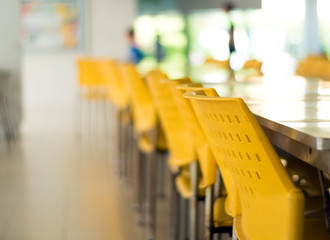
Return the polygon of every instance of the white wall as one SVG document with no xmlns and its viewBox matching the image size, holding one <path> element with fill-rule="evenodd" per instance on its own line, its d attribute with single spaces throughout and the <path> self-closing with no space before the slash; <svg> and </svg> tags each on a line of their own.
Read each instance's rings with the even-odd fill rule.
<svg viewBox="0 0 330 240">
<path fill-rule="evenodd" d="M 32 108 L 42 108 L 49 107 L 47 108 L 60 107 L 72 107 L 76 99 L 76 62 L 77 55 L 70 55 L 25 55 L 23 58 L 23 89 L 24 95 L 23 97 L 25 110 L 28 111 Z"/>
<path fill-rule="evenodd" d="M 77 90 L 76 80 L 77 82 L 76 61 L 77 56 L 86 54 L 87 53 L 73 54 L 75 53 L 67 54 L 46 54 L 40 55 L 27 54 L 23 57 L 24 103 L 26 109 L 34 108 L 55 107 L 71 107 L 75 105 L 77 98 L 76 92 Z M 135 0 L 90 0 L 87 5 L 88 21 L 88 37 L 89 45 L 87 55 L 107 57 L 113 57 L 119 59 L 124 59 L 126 54 L 126 44 L 124 35 L 128 27 L 132 22 L 135 17 L 136 7 Z"/>
<path fill-rule="evenodd" d="M 91 41 L 91 48 L 93 55 L 98 56 L 111 56 L 120 59 L 126 58 L 125 57 L 127 46 L 125 35 L 128 28 L 131 26 L 136 14 L 136 0 L 92 0 L 91 9 L 91 21 L 90 30 L 92 38 Z"/>
</svg>

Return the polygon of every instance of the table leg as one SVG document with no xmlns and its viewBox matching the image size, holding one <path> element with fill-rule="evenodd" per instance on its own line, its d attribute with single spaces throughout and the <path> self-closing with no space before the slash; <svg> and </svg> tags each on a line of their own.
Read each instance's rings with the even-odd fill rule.
<svg viewBox="0 0 330 240">
<path fill-rule="evenodd" d="M 324 203 L 325 210 L 326 224 L 327 231 L 330 236 L 330 197 L 329 188 L 326 188 L 325 183 L 324 174 L 321 170 L 317 171 L 319 172 L 320 183 L 322 191 Z"/>
</svg>

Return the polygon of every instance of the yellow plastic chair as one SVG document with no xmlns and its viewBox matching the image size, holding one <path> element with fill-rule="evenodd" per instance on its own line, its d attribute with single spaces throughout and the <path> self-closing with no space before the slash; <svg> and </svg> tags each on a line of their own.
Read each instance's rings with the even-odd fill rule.
<svg viewBox="0 0 330 240">
<path fill-rule="evenodd" d="M 131 116 L 130 103 L 131 99 L 126 86 L 124 82 L 122 74 L 120 70 L 119 63 L 113 60 L 105 59 L 99 59 L 97 63 L 102 72 L 104 79 L 105 79 L 109 100 L 112 104 L 112 112 L 111 114 L 113 118 L 112 121 L 113 125 L 112 127 L 116 132 L 113 136 L 115 137 L 114 142 L 118 143 L 118 147 L 119 151 L 115 153 L 114 157 L 117 161 L 117 169 L 120 175 L 126 181 L 130 182 L 131 162 L 132 160 L 130 156 L 132 151 L 131 138 L 132 133 L 131 128 Z"/>
<path fill-rule="evenodd" d="M 101 108 L 99 106 L 101 103 L 105 105 L 109 98 L 109 95 L 107 89 L 106 79 L 104 75 L 103 70 L 99 63 L 98 59 L 86 58 L 77 58 L 78 76 L 78 81 L 80 93 L 79 100 L 80 107 L 79 108 L 79 124 L 76 125 L 79 126 L 79 135 L 81 135 L 83 129 L 85 129 L 85 124 L 84 118 L 85 114 L 85 109 L 84 105 L 86 105 L 88 115 L 87 116 L 87 128 L 90 135 L 92 131 L 92 123 L 94 123 L 96 128 L 98 123 L 97 118 L 99 117 Z M 96 107 L 97 113 L 92 115 L 92 107 Z M 92 122 L 92 118 L 96 118 L 96 121 Z"/>
<path fill-rule="evenodd" d="M 216 181 L 216 164 L 211 152 L 201 131 L 198 124 L 193 117 L 193 113 L 189 107 L 189 102 L 183 98 L 181 91 L 177 88 L 180 83 L 179 81 L 167 80 L 163 80 L 162 83 L 166 85 L 172 93 L 172 97 L 181 117 L 185 124 L 185 127 L 190 133 L 189 137 L 194 141 L 190 148 L 194 148 L 196 152 L 198 161 L 189 164 L 190 172 L 182 173 L 176 178 L 176 185 L 178 189 L 184 189 L 184 184 L 189 191 L 185 191 L 183 197 L 190 199 L 190 214 L 195 217 L 190 217 L 190 239 L 197 239 L 198 233 L 198 201 L 201 199 L 200 196 L 204 196 L 206 188 L 212 186 Z M 201 168 L 202 176 L 199 173 Z M 199 189 L 199 185 L 203 188 L 204 189 Z"/>
<path fill-rule="evenodd" d="M 192 162 L 196 161 L 196 153 L 193 147 L 193 142 L 192 137 L 187 129 L 174 100 L 171 92 L 169 88 L 165 83 L 167 79 L 166 75 L 157 70 L 155 70 L 148 73 L 146 77 L 148 85 L 153 97 L 154 101 L 164 132 L 170 152 L 169 165 L 173 173 L 177 171 L 179 167 L 186 167 Z M 187 176 L 186 172 L 184 172 L 176 177 L 176 183 L 178 190 L 182 196 L 188 198 L 193 194 L 190 185 L 190 180 Z M 191 81 L 188 79 L 182 79 L 180 80 L 171 80 L 178 83 L 186 83 Z"/>
<path fill-rule="evenodd" d="M 78 81 L 79 85 L 83 88 L 84 94 L 81 96 L 84 98 L 90 100 L 106 99 L 108 96 L 106 90 L 106 82 L 101 68 L 100 67 L 99 63 L 96 59 L 86 58 L 78 58 L 77 60 L 78 72 Z"/>
<path fill-rule="evenodd" d="M 161 122 L 168 145 L 170 151 L 169 164 L 173 169 L 181 166 L 185 166 L 190 163 L 196 160 L 196 155 L 194 149 L 190 147 L 193 145 L 192 141 L 192 137 L 190 137 L 190 132 L 185 128 L 185 123 L 182 119 L 178 109 L 174 101 L 171 93 L 169 89 L 165 84 L 161 83 L 162 80 L 167 79 L 166 75 L 157 70 L 155 70 L 150 72 L 146 75 L 146 79 L 152 96 L 156 107 L 157 112 Z M 187 80 L 177 80 L 181 83 L 187 82 Z"/>
<path fill-rule="evenodd" d="M 156 159 L 155 151 L 157 147 L 157 140 L 156 131 L 158 126 L 157 119 L 156 110 L 149 91 L 147 85 L 144 80 L 139 74 L 135 65 L 126 63 L 121 65 L 121 72 L 127 91 L 130 96 L 133 125 L 135 135 L 132 139 L 136 140 L 134 154 L 133 173 L 134 177 L 133 184 L 133 190 L 134 198 L 140 214 L 141 221 L 146 223 L 146 226 L 148 238 L 153 239 L 155 238 L 156 213 L 156 203 L 157 193 L 156 189 L 158 172 L 157 171 L 157 165 L 158 159 Z"/>
<path fill-rule="evenodd" d="M 137 179 L 135 189 L 140 197 L 140 204 L 146 204 L 146 212 L 152 217 L 147 219 L 151 219 L 151 223 L 147 223 L 151 226 L 148 233 L 151 238 L 154 237 L 155 232 L 156 212 L 156 200 L 157 196 L 156 185 L 158 186 L 159 196 L 164 196 L 165 172 L 164 173 L 165 158 L 167 155 L 167 143 L 162 129 L 158 121 L 155 106 L 146 82 L 139 73 L 135 65 L 126 63 L 121 65 L 121 71 L 125 85 L 130 96 L 132 111 L 134 129 L 138 147 L 140 152 L 137 158 L 138 164 L 134 166 L 134 171 L 139 171 L 136 175 L 140 175 Z M 143 199 L 140 194 L 145 190 L 148 199 Z M 145 188 L 144 190 L 140 189 Z"/>
<path fill-rule="evenodd" d="M 243 69 L 256 69 L 259 73 L 261 69 L 263 63 L 255 59 L 250 59 L 252 60 L 247 60 L 244 64 L 242 68 Z"/>
<path fill-rule="evenodd" d="M 184 95 L 196 104 L 203 118 L 209 129 L 209 133 L 217 145 L 218 150 L 233 177 L 238 188 L 242 209 L 242 213 L 234 217 L 234 226 L 239 239 L 244 240 L 279 239 L 283 240 L 288 239 L 292 240 L 297 239 L 302 239 L 303 235 L 304 205 L 304 197 L 301 191 L 295 187 L 280 161 L 277 155 L 252 114 L 242 99 L 236 98 L 225 98 L 205 96 L 204 91 L 195 91 Z"/>
<path fill-rule="evenodd" d="M 231 232 L 232 218 L 225 213 L 225 202 L 226 196 L 220 196 L 213 206 L 213 197 L 214 193 L 213 189 L 213 185 L 216 181 L 216 172 L 217 170 L 215 158 L 207 141 L 206 137 L 190 103 L 187 98 L 182 97 L 184 93 L 194 90 L 199 90 L 203 88 L 201 84 L 197 83 L 194 83 L 179 85 L 175 82 L 170 81 L 169 84 L 173 95 L 182 116 L 186 123 L 188 128 L 193 136 L 194 144 L 197 154 L 200 166 L 201 166 L 202 180 L 203 184 L 206 188 L 205 217 L 206 217 L 205 236 L 207 239 L 211 239 L 213 234 L 217 232 Z M 212 89 L 203 89 L 210 94 L 214 94 Z M 212 211 L 214 207 L 215 211 Z"/>
<path fill-rule="evenodd" d="M 309 55 L 304 58 L 300 60 L 296 69 L 296 75 L 299 75 L 307 77 L 325 78 L 326 80 L 330 80 L 330 62 L 326 56 L 320 55 Z"/>
<path fill-rule="evenodd" d="M 169 86 L 178 109 L 185 123 L 187 128 L 190 132 L 193 139 L 194 145 L 198 158 L 201 169 L 203 182 L 203 186 L 210 186 L 216 182 L 216 162 L 207 143 L 206 139 L 198 122 L 196 118 L 189 102 L 187 99 L 183 98 L 183 94 L 187 90 L 183 87 L 177 88 L 180 86 L 178 82 L 169 80 L 165 83 Z"/>
<path fill-rule="evenodd" d="M 224 60 L 218 60 L 210 57 L 206 59 L 205 58 L 204 65 L 211 65 L 215 66 L 219 68 L 228 69 L 230 69 L 230 59 Z"/>
<path fill-rule="evenodd" d="M 263 63 L 255 59 L 251 59 L 246 61 L 240 70 L 235 72 L 235 76 L 236 80 L 240 81 L 244 81 L 252 77 L 259 77 L 263 75 L 261 71 L 261 66 L 262 68 Z"/>
<path fill-rule="evenodd" d="M 161 73 L 158 69 L 150 72 L 146 75 L 146 79 L 155 104 L 156 108 L 167 142 L 170 153 L 168 162 L 172 175 L 172 197 L 176 199 L 174 201 L 178 206 L 179 199 L 176 194 L 177 190 L 181 197 L 187 199 L 193 196 L 194 192 L 191 186 L 190 176 L 187 171 L 187 166 L 191 163 L 196 162 L 197 159 L 195 150 L 193 146 L 193 140 L 188 129 L 186 128 L 186 124 L 182 118 L 176 105 L 169 87 L 162 81 L 167 80 L 166 74 Z M 170 228 L 178 230 L 176 222 L 178 218 L 179 210 L 174 213 L 177 216 L 171 220 L 172 227 Z M 181 83 L 186 83 L 190 81 L 187 79 L 180 80 L 172 80 Z M 178 231 L 171 231 L 177 236 Z M 187 204 L 185 199 L 182 204 Z M 175 208 L 175 207 L 172 208 L 172 212 Z M 197 219 L 193 217 L 190 219 Z"/>
<path fill-rule="evenodd" d="M 241 208 L 239 196 L 233 177 L 230 172 L 227 165 L 219 152 L 218 148 L 216 143 L 212 137 L 209 129 L 207 125 L 203 120 L 203 116 L 197 105 L 195 101 L 190 101 L 192 107 L 194 111 L 195 115 L 198 120 L 209 145 L 216 160 L 216 162 L 220 170 L 223 182 L 226 190 L 227 196 L 225 200 L 225 211 L 229 216 L 234 217 L 241 214 Z M 199 91 L 203 93 L 203 95 L 215 97 L 219 96 L 213 88 L 201 88 L 202 85 L 198 83 L 191 83 L 189 84 L 180 85 L 179 88 L 183 88 L 186 92 Z M 221 214 L 215 211 L 214 212 L 215 225 L 218 225 L 217 220 Z M 215 205 L 221 203 L 221 200 L 215 202 Z M 220 209 L 220 206 L 215 206 L 216 209 Z"/>
<path fill-rule="evenodd" d="M 116 61 L 108 60 L 104 60 L 99 62 L 102 68 L 103 72 L 105 76 L 105 80 L 107 85 L 110 98 L 111 101 L 116 105 L 119 110 L 123 110 L 129 107 L 130 101 L 130 96 L 122 75 L 120 71 L 119 65 Z"/>
<path fill-rule="evenodd" d="M 123 78 L 128 90 L 128 92 L 131 97 L 134 129 L 136 131 L 138 143 L 140 150 L 146 153 L 150 153 L 155 149 L 155 145 L 156 141 L 149 136 L 150 132 L 156 129 L 157 125 L 157 119 L 156 110 L 154 104 L 153 104 L 151 95 L 145 82 L 140 76 L 135 66 L 131 64 L 123 64 L 121 67 Z"/>
</svg>

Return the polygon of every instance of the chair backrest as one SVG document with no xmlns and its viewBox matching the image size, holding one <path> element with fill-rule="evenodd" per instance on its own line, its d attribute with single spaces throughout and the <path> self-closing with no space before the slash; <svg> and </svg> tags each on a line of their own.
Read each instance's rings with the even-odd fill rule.
<svg viewBox="0 0 330 240">
<path fill-rule="evenodd" d="M 77 59 L 78 73 L 78 82 L 81 86 L 90 87 L 99 87 L 107 85 L 102 72 L 102 68 L 100 68 L 99 62 L 97 59 L 87 58 L 79 58 Z"/>
<path fill-rule="evenodd" d="M 255 69 L 259 71 L 260 71 L 263 64 L 263 63 L 255 59 L 251 59 L 253 60 L 247 60 L 244 64 L 242 68 L 243 69 Z"/>
<path fill-rule="evenodd" d="M 159 124 L 155 106 L 146 82 L 144 78 L 140 76 L 138 71 L 136 65 L 131 64 L 127 63 L 122 65 L 121 70 L 124 81 L 130 95 L 131 99 L 133 118 L 134 129 L 138 133 L 137 137 L 139 149 L 145 153 L 149 153 L 156 148 L 159 150 L 166 151 L 167 149 L 167 145 L 163 130 Z M 149 131 L 156 129 L 157 135 L 156 140 L 153 132 Z"/>
<path fill-rule="evenodd" d="M 316 77 L 320 78 L 320 77 L 324 78 L 329 79 L 330 67 L 330 62 L 326 56 L 320 55 L 309 55 L 302 59 L 301 59 L 297 66 L 295 75 L 300 75 L 308 77 Z"/>
<path fill-rule="evenodd" d="M 189 101 L 193 109 L 196 118 L 200 124 L 202 130 L 212 152 L 218 166 L 220 170 L 223 181 L 226 188 L 227 194 L 225 205 L 225 210 L 227 214 L 233 217 L 241 214 L 241 208 L 239 196 L 234 180 L 232 176 L 228 167 L 219 151 L 219 149 L 216 143 L 213 138 L 211 133 L 197 105 L 196 100 L 189 98 Z M 206 96 L 212 96 L 217 97 L 218 95 L 216 91 L 212 88 L 201 88 L 202 85 L 194 83 L 195 84 L 184 84 L 179 86 L 179 88 L 184 88 L 187 93 L 194 91 L 198 91 L 202 92 Z M 186 98 L 185 93 L 184 96 Z"/>
<path fill-rule="evenodd" d="M 117 62 L 112 60 L 99 60 L 98 63 L 99 65 L 102 69 L 102 73 L 108 88 L 109 94 L 111 99 L 114 103 L 119 109 L 123 109 L 128 107 L 130 103 L 131 99 L 130 100 L 130 95 L 126 86 L 125 85 L 121 71 Z"/>
<path fill-rule="evenodd" d="M 216 181 L 216 162 L 202 130 L 198 121 L 194 113 L 189 101 L 183 97 L 183 93 L 185 93 L 187 88 L 185 88 L 186 84 L 179 85 L 179 82 L 175 81 L 168 80 L 167 83 L 172 93 L 173 97 L 186 126 L 190 132 L 193 139 L 194 145 L 198 158 L 200 164 L 203 182 L 203 186 L 208 186 L 214 184 Z"/>
<path fill-rule="evenodd" d="M 196 104 L 202 116 L 210 131 L 219 151 L 233 178 L 237 187 L 241 201 L 242 211 L 242 215 L 235 217 L 235 228 L 239 238 L 243 240 L 279 239 L 284 240 L 301 239 L 302 235 L 304 202 L 304 197 L 301 191 L 295 187 L 273 148 L 254 117 L 242 99 L 238 98 L 226 98 L 205 96 L 204 91 L 197 91 L 184 94 Z"/>
<path fill-rule="evenodd" d="M 166 75 L 157 70 L 155 70 L 150 72 L 146 75 L 146 79 L 152 96 L 154 101 L 159 118 L 164 131 L 165 136 L 169 147 L 170 153 L 169 165 L 174 166 L 183 166 L 197 160 L 195 152 L 193 146 L 193 142 L 192 137 L 187 129 L 183 120 L 175 103 L 173 97 L 167 84 L 162 83 L 163 79 L 167 80 Z M 190 81 L 186 79 L 180 80 L 172 80 L 181 83 L 186 83 Z"/>
<path fill-rule="evenodd" d="M 147 132 L 157 127 L 157 121 L 156 110 L 146 83 L 142 77 L 139 74 L 136 68 L 133 64 L 127 64 L 129 63 L 121 65 L 121 70 L 124 82 L 126 85 L 129 93 L 131 97 L 132 105 L 132 110 L 135 130 L 139 133 Z"/>
<path fill-rule="evenodd" d="M 213 58 L 209 58 L 205 59 L 204 65 L 205 64 L 209 64 L 214 65 L 220 68 L 226 69 L 230 69 L 230 59 L 224 60 L 217 60 Z"/>
</svg>

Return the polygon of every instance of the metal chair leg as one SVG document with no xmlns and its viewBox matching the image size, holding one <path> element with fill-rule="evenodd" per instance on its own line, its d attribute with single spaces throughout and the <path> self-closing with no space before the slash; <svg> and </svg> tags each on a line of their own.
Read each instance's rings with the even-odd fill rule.
<svg viewBox="0 0 330 240">
<path fill-rule="evenodd" d="M 235 230 L 235 226 L 233 222 L 232 235 L 232 240 L 239 240 Z"/>
<path fill-rule="evenodd" d="M 118 109 L 116 112 L 116 123 L 117 135 L 118 149 L 118 155 L 116 161 L 116 169 L 120 178 L 121 178 L 121 164 L 123 148 L 123 139 L 122 141 L 123 136 L 122 132 L 123 132 L 122 126 L 120 120 L 120 112 Z"/>
<path fill-rule="evenodd" d="M 123 165 L 123 179 L 126 183 L 127 182 L 128 176 L 128 167 L 129 163 L 130 149 L 130 123 L 126 123 L 126 125 L 124 125 L 124 148 Z"/>
<path fill-rule="evenodd" d="M 208 195 L 208 191 L 211 191 L 207 189 L 207 198 L 208 196 L 212 197 L 212 201 L 210 200 L 206 200 L 206 201 L 211 203 L 206 203 L 209 204 L 210 208 L 207 212 L 210 212 L 211 215 L 210 216 L 212 221 L 210 227 L 211 225 L 210 231 L 211 229 L 211 238 L 214 237 L 215 234 L 218 233 L 217 239 L 222 239 L 221 235 L 225 233 L 229 234 L 231 236 L 233 233 L 233 226 L 225 226 L 217 227 L 217 229 L 214 225 L 213 213 L 214 201 L 214 196 L 221 197 L 223 193 L 224 187 L 220 171 L 218 171 L 217 174 L 217 180 L 216 184 L 212 186 L 213 190 L 212 188 L 212 195 L 209 193 Z"/>
<path fill-rule="evenodd" d="M 134 151 L 135 145 L 134 130 L 133 123 L 130 124 L 129 135 L 129 153 L 127 167 L 127 181 L 130 186 L 132 185 L 133 179 L 133 163 L 135 155 L 135 149 Z"/>
<path fill-rule="evenodd" d="M 171 210 L 170 219 L 170 240 L 179 240 L 180 234 L 179 236 L 180 222 L 180 215 L 179 211 L 180 207 L 180 197 L 175 185 L 175 175 L 171 173 L 171 207 L 170 212 Z"/>
<path fill-rule="evenodd" d="M 147 155 L 146 163 L 147 165 L 147 170 L 148 170 L 146 175 L 147 179 L 146 186 L 147 186 L 146 197 L 147 195 L 146 202 L 146 212 L 147 234 L 147 239 L 150 240 L 155 239 L 156 231 L 156 217 L 157 195 L 157 160 L 155 157 L 155 153 L 152 153 Z"/>
<path fill-rule="evenodd" d="M 135 143 L 133 146 L 133 159 L 132 157 L 133 163 L 132 181 L 133 185 L 132 187 L 133 189 L 133 200 L 134 208 L 138 211 L 140 211 L 140 205 L 139 207 L 140 201 L 139 193 L 140 177 L 140 168 L 141 162 L 139 149 L 138 148 L 136 142 Z"/>
<path fill-rule="evenodd" d="M 205 207 L 205 233 L 204 231 L 205 240 L 212 240 L 213 238 L 213 232 L 214 224 L 213 213 L 214 195 L 214 186 L 212 185 L 210 186 L 208 186 L 206 190 Z"/>
<path fill-rule="evenodd" d="M 165 177 L 166 171 L 165 173 L 166 168 L 167 152 L 163 151 L 157 151 L 157 157 L 158 165 L 157 163 L 158 173 L 158 185 L 157 190 L 158 188 L 158 192 L 157 194 L 160 199 L 164 199 L 165 197 Z"/>
<path fill-rule="evenodd" d="M 138 187 L 137 192 L 138 190 L 139 206 L 139 217 L 138 221 L 140 225 L 144 225 L 145 223 L 145 216 L 146 210 L 145 212 L 146 193 L 146 163 L 145 154 L 144 154 L 141 152 L 139 152 L 139 172 Z"/>
<path fill-rule="evenodd" d="M 189 220 L 191 216 L 190 217 L 189 206 L 190 201 L 189 199 L 185 199 L 181 197 L 182 206 L 180 210 L 181 214 L 181 222 L 182 222 L 180 226 L 182 226 L 182 231 L 180 231 L 182 235 L 182 239 L 187 240 L 191 239 L 189 236 L 190 227 Z"/>
<path fill-rule="evenodd" d="M 198 200 L 199 196 L 198 191 L 198 177 L 199 169 L 198 162 L 196 161 L 190 164 L 191 182 L 191 189 L 193 190 L 193 194 L 190 200 L 190 216 L 189 220 L 190 224 L 189 223 L 190 240 L 197 240 L 198 238 Z"/>
<path fill-rule="evenodd" d="M 145 201 L 145 155 L 140 151 L 139 150 L 136 141 L 133 146 L 134 146 L 133 165 L 133 170 L 132 174 L 133 180 L 132 179 L 133 187 L 133 199 L 134 209 L 136 210 L 137 214 L 137 222 L 141 225 L 143 225 L 145 221 L 144 213 L 145 213 L 144 207 Z"/>
</svg>

